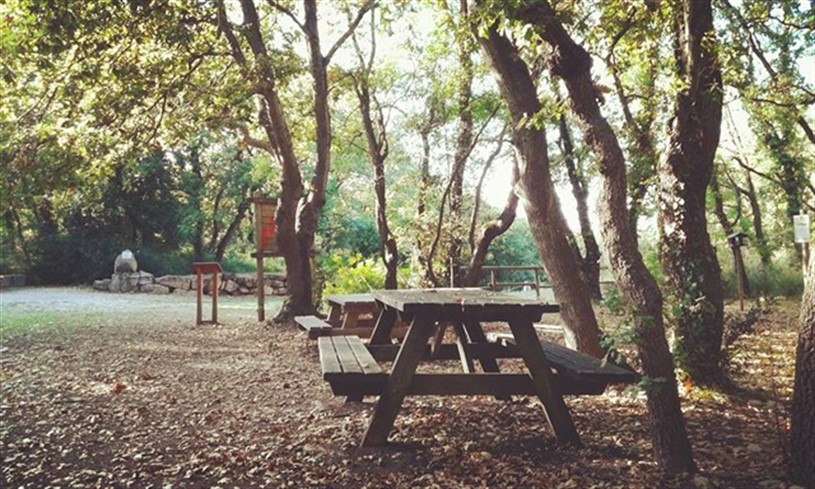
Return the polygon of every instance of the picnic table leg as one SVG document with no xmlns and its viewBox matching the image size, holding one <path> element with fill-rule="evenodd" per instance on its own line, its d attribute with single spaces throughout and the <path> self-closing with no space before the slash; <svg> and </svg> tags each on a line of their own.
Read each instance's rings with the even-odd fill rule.
<svg viewBox="0 0 815 489">
<path fill-rule="evenodd" d="M 567 406 L 551 372 L 550 365 L 546 358 L 538 337 L 531 322 L 523 321 L 510 321 L 509 323 L 519 351 L 529 372 L 535 391 L 543 406 L 545 415 L 559 442 L 580 445 L 580 440 Z"/>
<path fill-rule="evenodd" d="M 480 323 L 476 321 L 469 321 L 464 324 L 467 336 L 470 342 L 484 345 L 488 343 L 486 336 Z M 492 372 L 498 373 L 500 370 L 496 359 L 482 354 L 479 359 L 482 369 L 485 373 Z M 499 400 L 507 401 L 511 400 L 511 395 L 496 395 L 495 398 Z"/>
<path fill-rule="evenodd" d="M 386 444 L 395 419 L 412 382 L 417 367 L 427 344 L 428 339 L 433 333 L 434 320 L 417 315 L 413 320 L 396 358 L 382 393 L 375 407 L 374 412 L 363 440 L 362 446 L 377 446 Z"/>
<path fill-rule="evenodd" d="M 454 328 L 457 338 L 456 344 L 458 350 L 463 372 L 466 373 L 473 373 L 475 370 L 473 361 L 466 349 L 467 345 L 471 342 L 469 336 L 461 323 L 454 323 Z"/>
<path fill-rule="evenodd" d="M 341 306 L 332 303 L 327 320 L 332 326 L 336 327 L 342 324 Z"/>
<path fill-rule="evenodd" d="M 203 320 L 202 318 L 203 286 L 203 276 L 201 271 L 197 271 L 196 276 L 196 324 L 202 324 Z"/>
<path fill-rule="evenodd" d="M 380 313 L 370 337 L 369 344 L 381 344 L 383 345 L 391 343 L 390 338 L 392 330 L 396 321 L 397 315 L 396 311 L 393 309 L 385 306 L 380 312 Z"/>
</svg>

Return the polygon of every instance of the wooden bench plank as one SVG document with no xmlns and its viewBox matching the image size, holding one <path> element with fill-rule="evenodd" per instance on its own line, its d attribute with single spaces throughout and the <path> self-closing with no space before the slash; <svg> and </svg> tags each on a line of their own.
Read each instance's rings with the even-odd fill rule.
<svg viewBox="0 0 815 489">
<path fill-rule="evenodd" d="M 634 383 L 639 381 L 639 375 L 629 370 L 610 363 L 601 366 L 601 360 L 585 354 L 551 342 L 541 341 L 545 356 L 562 377 L 569 378 L 579 382 L 616 383 Z M 515 340 L 510 333 L 491 333 L 489 336 L 492 341 L 499 341 L 506 345 L 515 345 Z"/>
<path fill-rule="evenodd" d="M 309 339 L 315 339 L 328 333 L 333 329 L 332 325 L 318 317 L 311 315 L 304 316 L 295 316 L 294 320 L 300 328 L 307 332 Z"/>
<path fill-rule="evenodd" d="M 328 337 L 320 337 L 318 340 L 319 355 L 323 376 L 342 373 L 342 368 L 332 340 Z"/>
<path fill-rule="evenodd" d="M 363 395 L 379 394 L 384 386 L 387 376 L 367 349 L 360 338 L 356 336 L 323 336 L 318 338 L 318 346 L 323 377 L 330 385 L 334 394 L 357 397 Z"/>
</svg>

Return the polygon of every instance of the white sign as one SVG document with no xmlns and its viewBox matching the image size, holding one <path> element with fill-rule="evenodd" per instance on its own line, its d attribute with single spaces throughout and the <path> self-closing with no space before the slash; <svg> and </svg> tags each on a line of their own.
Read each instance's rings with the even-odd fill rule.
<svg viewBox="0 0 815 489">
<path fill-rule="evenodd" d="M 795 243 L 806 243 L 810 241 L 810 222 L 808 214 L 793 215 L 794 237 Z"/>
</svg>

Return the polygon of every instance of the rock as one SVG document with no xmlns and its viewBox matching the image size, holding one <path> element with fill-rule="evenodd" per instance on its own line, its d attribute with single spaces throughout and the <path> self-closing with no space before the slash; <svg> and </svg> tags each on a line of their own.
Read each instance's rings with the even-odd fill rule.
<svg viewBox="0 0 815 489">
<path fill-rule="evenodd" d="M 222 291 L 223 290 L 230 295 L 233 294 L 240 289 L 239 288 L 238 284 L 234 281 L 230 279 L 224 281 L 223 287 Z"/>
<path fill-rule="evenodd" d="M 95 280 L 93 283 L 93 289 L 103 291 L 109 291 L 110 289 L 111 279 L 103 279 L 99 280 Z"/>
<path fill-rule="evenodd" d="M 155 283 L 168 287 L 173 290 L 178 289 L 184 290 L 188 290 L 192 288 L 192 282 L 193 280 L 191 276 L 166 275 L 155 279 Z"/>
<path fill-rule="evenodd" d="M 153 294 L 168 294 L 172 291 L 169 287 L 162 285 L 154 283 L 143 285 L 140 290 L 143 292 Z"/>
<path fill-rule="evenodd" d="M 140 271 L 142 272 L 128 273 L 114 273 L 111 278 L 111 282 L 108 289 L 112 292 L 133 292 L 148 284 L 151 284 L 155 281 L 153 275 L 148 272 Z"/>
<path fill-rule="evenodd" d="M 128 273 L 137 272 L 138 268 L 138 263 L 132 251 L 126 248 L 121 254 L 116 257 L 114 264 L 114 273 Z"/>
</svg>

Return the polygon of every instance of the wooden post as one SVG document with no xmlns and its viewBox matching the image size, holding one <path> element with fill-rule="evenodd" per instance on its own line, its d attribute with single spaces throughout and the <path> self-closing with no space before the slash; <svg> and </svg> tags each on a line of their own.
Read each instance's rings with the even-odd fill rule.
<svg viewBox="0 0 815 489">
<path fill-rule="evenodd" d="M 202 316 L 203 288 L 203 273 L 200 269 L 196 269 L 196 300 L 197 298 L 196 307 L 196 324 L 203 324 Z"/>
<path fill-rule="evenodd" d="M 742 261 L 741 250 L 740 246 L 734 246 L 733 250 L 735 261 L 735 271 L 737 280 L 739 300 L 740 311 L 744 311 L 744 278 L 743 276 L 744 272 L 742 269 Z"/>
<path fill-rule="evenodd" d="M 256 252 L 252 255 L 256 258 L 257 276 L 257 310 L 258 322 L 265 321 L 265 288 L 264 257 L 271 256 L 280 256 L 276 237 L 277 233 L 276 220 L 276 215 L 277 204 L 275 199 L 265 198 L 260 192 L 256 192 L 253 196 L 255 222 L 254 220 Z"/>
<path fill-rule="evenodd" d="M 265 321 L 265 285 L 264 262 L 262 254 L 258 253 L 256 256 L 256 265 L 257 273 L 256 277 L 257 305 L 257 313 L 258 321 L 261 322 Z"/>
<path fill-rule="evenodd" d="M 212 275 L 211 282 L 212 310 L 211 322 L 217 324 L 218 322 L 217 311 L 218 289 L 218 274 L 222 272 L 220 264 L 216 262 L 195 262 L 193 264 L 196 275 L 196 324 L 202 324 L 206 322 L 202 319 L 203 301 L 203 294 L 204 284 L 203 275 L 206 273 Z"/>
<path fill-rule="evenodd" d="M 212 307 L 212 315 L 211 313 L 212 322 L 216 324 L 218 323 L 218 314 L 217 310 L 218 294 L 219 287 L 218 280 L 218 271 L 212 273 L 211 285 Z"/>
</svg>

